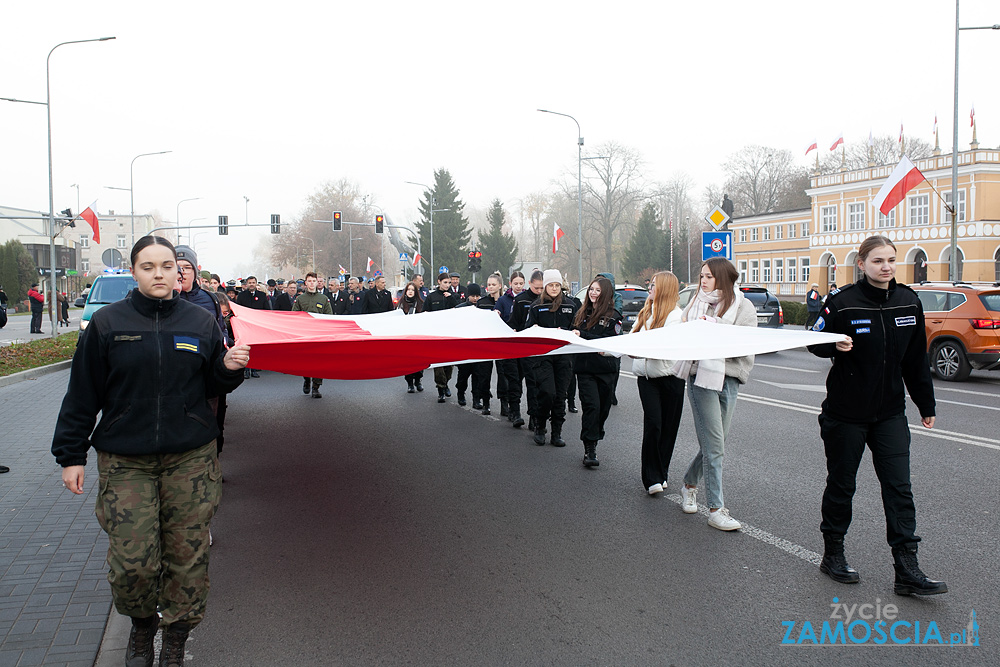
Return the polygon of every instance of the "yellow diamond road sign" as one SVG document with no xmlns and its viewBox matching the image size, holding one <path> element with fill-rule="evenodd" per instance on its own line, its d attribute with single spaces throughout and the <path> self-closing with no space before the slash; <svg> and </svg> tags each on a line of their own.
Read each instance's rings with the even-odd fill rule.
<svg viewBox="0 0 1000 667">
<path fill-rule="evenodd" d="M 730 216 L 717 205 L 705 218 L 716 230 L 720 229 L 724 225 L 730 220 Z"/>
</svg>

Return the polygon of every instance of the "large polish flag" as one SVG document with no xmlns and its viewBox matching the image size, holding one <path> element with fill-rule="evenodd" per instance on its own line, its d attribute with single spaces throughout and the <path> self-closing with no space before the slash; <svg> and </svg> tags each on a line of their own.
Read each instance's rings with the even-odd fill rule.
<svg viewBox="0 0 1000 667">
<path fill-rule="evenodd" d="M 924 175 L 919 171 L 907 157 L 903 156 L 900 162 L 883 185 L 872 201 L 873 205 L 884 215 L 888 215 L 893 208 L 900 203 L 908 192 L 925 179 Z"/>
<path fill-rule="evenodd" d="M 833 151 L 840 145 L 844 144 L 843 132 L 841 132 L 837 138 L 831 146 L 829 150 Z"/>
<path fill-rule="evenodd" d="M 96 211 L 96 200 L 86 209 L 80 213 L 80 217 L 86 221 L 90 225 L 93 230 L 93 239 L 96 244 L 100 244 L 99 220 Z"/>
<path fill-rule="evenodd" d="M 558 243 L 559 239 L 563 237 L 565 233 L 558 225 L 558 224 L 554 222 L 553 242 L 552 249 L 553 254 L 558 253 Z"/>
</svg>

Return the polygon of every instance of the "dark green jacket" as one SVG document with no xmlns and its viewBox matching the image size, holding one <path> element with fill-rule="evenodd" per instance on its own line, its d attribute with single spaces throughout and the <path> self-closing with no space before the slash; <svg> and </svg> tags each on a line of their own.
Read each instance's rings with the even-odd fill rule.
<svg viewBox="0 0 1000 667">
<path fill-rule="evenodd" d="M 332 315 L 333 311 L 328 297 L 320 292 L 310 293 L 307 291 L 299 295 L 292 306 L 292 311 L 303 311 L 313 313 L 318 313 Z"/>
</svg>

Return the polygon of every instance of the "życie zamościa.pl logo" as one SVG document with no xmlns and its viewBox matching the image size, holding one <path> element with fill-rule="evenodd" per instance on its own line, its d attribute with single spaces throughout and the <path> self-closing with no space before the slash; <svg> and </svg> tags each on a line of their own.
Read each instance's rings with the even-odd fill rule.
<svg viewBox="0 0 1000 667">
<path fill-rule="evenodd" d="M 834 597 L 830 606 L 832 611 L 829 618 L 820 623 L 807 620 L 799 621 L 782 621 L 783 630 L 782 645 L 795 646 L 841 646 L 864 645 L 872 646 L 975 647 L 980 646 L 979 627 L 974 609 L 970 611 L 968 624 L 954 632 L 942 632 L 936 621 L 902 619 L 895 604 L 885 604 L 877 597 L 874 603 L 851 604 Z"/>
</svg>

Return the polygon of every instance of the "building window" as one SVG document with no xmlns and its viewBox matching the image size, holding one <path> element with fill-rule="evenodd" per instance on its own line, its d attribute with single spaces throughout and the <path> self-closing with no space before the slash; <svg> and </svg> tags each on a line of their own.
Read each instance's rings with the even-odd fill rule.
<svg viewBox="0 0 1000 667">
<path fill-rule="evenodd" d="M 88 260 L 81 260 L 81 267 L 82 271 L 86 274 L 89 273 L 90 269 L 90 261 Z"/>
<path fill-rule="evenodd" d="M 800 278 L 799 282 L 808 283 L 809 277 L 810 262 L 810 258 L 806 257 L 800 257 Z"/>
<path fill-rule="evenodd" d="M 768 242 L 771 238 L 771 227 L 769 226 L 764 226 L 763 229 L 763 240 Z"/>
<path fill-rule="evenodd" d="M 797 272 L 797 263 L 795 258 L 787 258 L 787 270 L 788 282 L 795 283 L 798 277 Z"/>
<path fill-rule="evenodd" d="M 126 236 L 123 234 L 118 234 L 116 240 L 116 246 L 118 249 L 122 249 L 126 248 Z"/>
<path fill-rule="evenodd" d="M 750 260 L 750 283 L 757 283 L 759 280 L 759 266 L 757 260 Z"/>
<path fill-rule="evenodd" d="M 891 228 L 896 226 L 896 211 L 894 207 L 888 215 L 883 215 L 880 210 L 878 214 L 877 227 L 880 228 Z"/>
<path fill-rule="evenodd" d="M 81 249 L 82 248 L 89 248 L 89 245 L 90 237 L 86 235 L 82 235 L 79 240 Z"/>
<path fill-rule="evenodd" d="M 784 263 L 783 259 L 774 259 L 774 266 L 775 282 L 780 283 L 784 282 Z"/>
<path fill-rule="evenodd" d="M 865 208 L 866 204 L 862 202 L 863 203 L 852 203 L 848 204 L 848 231 L 859 231 L 865 229 Z"/>
<path fill-rule="evenodd" d="M 821 231 L 825 233 L 833 232 L 837 231 L 837 206 L 826 206 L 820 208 L 821 226 Z"/>
<path fill-rule="evenodd" d="M 788 239 L 792 239 L 796 238 L 796 226 L 794 223 L 788 225 Z"/>
<path fill-rule="evenodd" d="M 747 235 L 746 230 L 747 229 L 743 228 L 739 230 L 739 241 L 744 244 L 747 240 Z"/>
<path fill-rule="evenodd" d="M 775 239 L 779 240 L 783 238 L 783 232 L 784 228 L 783 225 L 776 225 L 775 228 Z"/>
<path fill-rule="evenodd" d="M 763 271 L 763 282 L 767 283 L 771 282 L 771 260 L 765 259 L 763 262 L 762 273 Z"/>
<path fill-rule="evenodd" d="M 804 238 L 809 236 L 809 224 L 808 222 L 804 222 L 802 223 L 801 224 L 801 236 Z"/>
<path fill-rule="evenodd" d="M 964 189 L 960 189 L 958 192 L 958 222 L 966 222 L 966 193 Z M 950 222 L 951 218 L 946 207 L 942 204 L 942 213 L 941 222 Z M 945 203 L 949 205 L 951 204 L 951 198 L 952 192 L 949 190 L 942 193 Z"/>
<path fill-rule="evenodd" d="M 995 254 L 995 280 L 1000 282 L 1000 249 L 998 249 Z"/>
<path fill-rule="evenodd" d="M 758 241 L 758 230 L 756 227 L 752 228 L 751 229 L 751 241 L 755 242 Z"/>
<path fill-rule="evenodd" d="M 929 224 L 929 195 L 916 195 L 908 198 L 908 225 L 925 225 Z"/>
<path fill-rule="evenodd" d="M 741 284 L 747 282 L 747 260 L 742 260 L 738 262 L 739 280 Z"/>
</svg>

